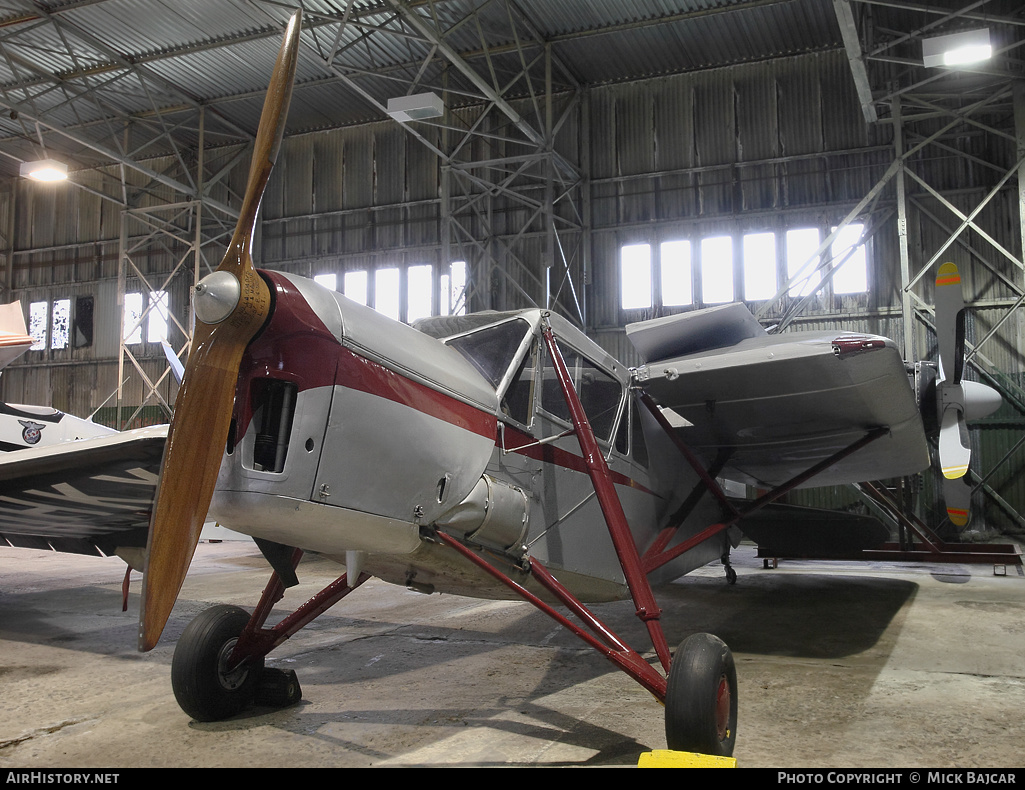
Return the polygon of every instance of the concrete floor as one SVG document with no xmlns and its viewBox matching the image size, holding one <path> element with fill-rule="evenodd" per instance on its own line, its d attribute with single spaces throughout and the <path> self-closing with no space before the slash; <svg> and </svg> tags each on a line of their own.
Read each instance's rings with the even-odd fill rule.
<svg viewBox="0 0 1025 790">
<path fill-rule="evenodd" d="M 665 748 L 661 707 L 641 688 L 529 605 L 413 593 L 374 580 L 269 656 L 268 664 L 297 670 L 305 695 L 299 706 L 284 710 L 255 709 L 225 723 L 197 724 L 180 711 L 170 690 L 169 669 L 174 642 L 190 618 L 212 603 L 254 604 L 268 577 L 264 562 L 250 543 L 202 543 L 161 645 L 148 655 L 135 652 L 139 581 L 134 580 L 128 612 L 121 612 L 121 562 L 0 548 L 0 768 L 88 767 L 635 766 L 641 752 Z M 747 545 L 736 552 L 737 586 L 725 585 L 720 568 L 707 568 L 657 592 L 672 645 L 697 630 L 713 631 L 731 645 L 738 665 L 739 719 L 736 755 L 739 767 L 1022 767 L 1025 759 L 1025 580 L 1017 568 L 995 577 L 992 566 L 962 566 L 789 562 L 767 571 Z M 301 587 L 286 598 L 296 604 L 339 573 L 337 566 L 313 557 L 300 564 Z M 629 603 L 600 606 L 600 615 L 636 645 L 649 645 Z"/>
</svg>

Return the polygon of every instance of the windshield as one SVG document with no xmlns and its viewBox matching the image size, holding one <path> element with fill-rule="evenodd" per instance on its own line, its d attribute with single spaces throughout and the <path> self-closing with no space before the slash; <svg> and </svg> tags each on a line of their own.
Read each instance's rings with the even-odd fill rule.
<svg viewBox="0 0 1025 790">
<path fill-rule="evenodd" d="M 513 362 L 517 351 L 525 335 L 530 329 L 529 324 L 520 318 L 512 321 L 490 326 L 453 339 L 448 344 L 459 352 L 477 368 L 496 390 Z"/>
</svg>

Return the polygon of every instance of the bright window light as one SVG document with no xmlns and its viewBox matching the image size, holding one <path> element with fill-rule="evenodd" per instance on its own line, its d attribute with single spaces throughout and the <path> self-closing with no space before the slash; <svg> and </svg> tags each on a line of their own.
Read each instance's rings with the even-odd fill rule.
<svg viewBox="0 0 1025 790">
<path fill-rule="evenodd" d="M 817 228 L 800 228 L 787 231 L 786 238 L 787 272 L 788 280 L 792 281 L 799 271 L 804 271 L 800 280 L 792 282 L 789 291 L 789 296 L 806 296 L 816 291 L 821 280 L 821 276 L 817 269 L 818 259 L 810 263 L 820 243 L 819 232 Z"/>
<path fill-rule="evenodd" d="M 770 299 L 775 296 L 778 287 L 776 259 L 776 238 L 773 232 L 750 233 L 743 236 L 743 269 L 744 299 L 750 301 Z"/>
<path fill-rule="evenodd" d="M 29 350 L 42 350 L 46 348 L 48 320 L 48 303 L 44 301 L 31 303 L 29 310 L 29 334 L 35 341 Z"/>
<path fill-rule="evenodd" d="M 169 297 L 167 291 L 155 291 L 150 293 L 149 298 L 150 309 L 147 315 L 147 342 L 158 343 L 168 339 L 169 305 Z"/>
<path fill-rule="evenodd" d="M 709 304 L 731 302 L 734 298 L 733 255 L 732 236 L 718 236 L 701 239 L 701 257 L 702 303 Z"/>
<path fill-rule="evenodd" d="M 847 258 L 840 268 L 834 272 L 832 280 L 833 290 L 836 295 L 868 292 L 867 257 L 864 243 L 856 247 L 863 233 L 863 224 L 853 223 L 846 226 L 833 241 L 831 248 L 832 259 L 837 262 Z"/>
<path fill-rule="evenodd" d="M 396 320 L 400 320 L 400 272 L 398 268 L 384 268 L 375 270 L 375 293 L 374 308 L 379 312 Z"/>
<path fill-rule="evenodd" d="M 124 297 L 124 312 L 123 316 L 124 332 L 123 341 L 128 344 L 137 344 L 142 342 L 142 333 L 141 318 L 143 310 L 143 297 L 141 293 L 126 293 Z"/>
<path fill-rule="evenodd" d="M 418 319 L 432 316 L 433 272 L 433 267 L 429 265 L 417 265 L 407 268 L 407 308 L 406 321 L 411 324 Z"/>
<path fill-rule="evenodd" d="M 452 262 L 452 272 L 451 279 L 443 292 L 443 302 L 448 302 L 448 316 L 466 316 L 466 260 L 457 260 Z"/>
<path fill-rule="evenodd" d="M 466 296 L 465 292 L 466 284 L 466 265 L 464 261 L 456 261 L 451 264 L 449 273 L 442 273 L 439 279 L 440 297 L 440 310 L 442 315 L 464 315 L 466 310 Z"/>
<path fill-rule="evenodd" d="M 623 309 L 637 309 L 650 308 L 652 304 L 652 290 L 651 249 L 649 244 L 624 245 L 621 250 L 621 305 Z"/>
<path fill-rule="evenodd" d="M 693 304 L 692 257 L 690 240 L 664 241 L 660 246 L 662 304 L 666 306 L 686 306 Z"/>
<path fill-rule="evenodd" d="M 56 349 L 63 349 L 68 347 L 69 343 L 70 317 L 70 299 L 60 299 L 54 301 L 53 305 L 51 339 L 51 348 Z"/>
<path fill-rule="evenodd" d="M 366 271 L 350 271 L 345 273 L 343 282 L 344 294 L 347 298 L 364 305 L 368 303 L 368 275 Z"/>
<path fill-rule="evenodd" d="M 327 273 L 314 276 L 314 281 L 328 289 L 332 290 L 336 290 L 337 284 L 337 275 L 334 273 Z"/>
</svg>

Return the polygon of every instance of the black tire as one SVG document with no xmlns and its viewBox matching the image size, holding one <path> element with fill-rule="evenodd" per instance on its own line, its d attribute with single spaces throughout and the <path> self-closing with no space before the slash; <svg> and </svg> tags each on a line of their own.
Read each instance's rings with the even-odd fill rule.
<svg viewBox="0 0 1025 790">
<path fill-rule="evenodd" d="M 197 721 L 218 721 L 239 713 L 253 702 L 264 664 L 262 656 L 230 672 L 226 672 L 226 660 L 250 618 L 249 612 L 235 606 L 221 605 L 204 611 L 187 626 L 177 644 L 172 659 L 171 678 L 174 694 L 182 710 Z"/>
<path fill-rule="evenodd" d="M 699 633 L 687 638 L 679 647 L 671 662 L 665 704 L 665 718 L 666 738 L 669 749 L 725 757 L 732 756 L 736 740 L 737 708 L 736 670 L 732 653 L 724 642 L 711 634 Z"/>
</svg>

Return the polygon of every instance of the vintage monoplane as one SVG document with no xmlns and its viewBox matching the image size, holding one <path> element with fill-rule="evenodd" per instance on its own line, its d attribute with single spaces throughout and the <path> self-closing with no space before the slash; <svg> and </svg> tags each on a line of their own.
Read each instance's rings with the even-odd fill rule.
<svg viewBox="0 0 1025 790">
<path fill-rule="evenodd" d="M 302 696 L 295 674 L 263 667 L 266 654 L 373 576 L 420 591 L 527 600 L 604 655 L 665 704 L 666 742 L 674 749 L 729 756 L 734 748 L 737 717 L 736 669 L 729 648 L 713 634 L 692 634 L 674 652 L 667 643 L 652 586 L 714 561 L 723 563 L 728 581 L 736 578 L 728 559 L 747 520 L 793 488 L 913 474 L 929 466 L 929 448 L 920 405 L 897 347 L 887 338 L 852 333 L 769 335 L 741 304 L 703 310 L 628 328 L 645 364 L 633 370 L 616 361 L 569 322 L 544 309 L 437 317 L 407 327 L 298 275 L 254 269 L 251 248 L 259 205 L 281 142 L 299 45 L 299 14 L 287 28 L 268 92 L 236 232 L 222 263 L 195 288 L 195 334 L 169 429 L 149 529 L 138 646 L 144 651 L 154 648 L 172 611 L 207 518 L 255 538 L 274 574 L 254 612 L 218 605 L 190 622 L 176 645 L 170 674 L 181 709 L 199 721 L 229 718 L 260 697 L 291 705 Z M 271 609 L 292 583 L 303 551 L 316 552 L 344 564 L 345 574 L 271 628 L 266 625 Z M 651 638 L 654 662 L 603 625 L 590 604 L 631 599 Z M 951 413 L 938 406 L 943 426 L 963 424 L 968 394 L 958 373 L 940 388 Z M 717 477 L 752 484 L 766 493 L 741 503 L 724 493 Z M 944 451 L 962 454 L 967 445 L 955 438 Z"/>
</svg>

